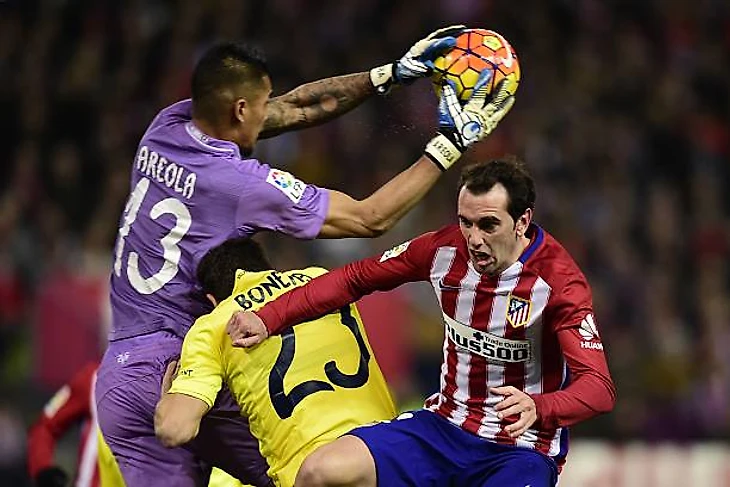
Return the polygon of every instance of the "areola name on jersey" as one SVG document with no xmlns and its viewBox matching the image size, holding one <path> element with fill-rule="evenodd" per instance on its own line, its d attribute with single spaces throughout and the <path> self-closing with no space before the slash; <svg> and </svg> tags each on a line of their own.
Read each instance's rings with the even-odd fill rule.
<svg viewBox="0 0 730 487">
<path fill-rule="evenodd" d="M 136 168 L 141 174 L 151 180 L 163 184 L 188 199 L 192 197 L 194 193 L 197 176 L 195 172 L 190 171 L 182 166 L 168 160 L 163 156 L 144 145 L 140 147 L 136 160 Z"/>
</svg>

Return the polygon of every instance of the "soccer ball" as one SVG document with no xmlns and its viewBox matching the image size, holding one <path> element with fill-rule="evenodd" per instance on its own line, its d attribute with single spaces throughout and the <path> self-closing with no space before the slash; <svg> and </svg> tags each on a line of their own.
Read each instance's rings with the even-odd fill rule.
<svg viewBox="0 0 730 487">
<path fill-rule="evenodd" d="M 467 101 L 471 95 L 480 73 L 487 68 L 493 70 L 494 74 L 487 88 L 489 94 L 501 80 L 507 79 L 511 93 L 515 93 L 520 80 L 520 69 L 518 60 L 514 50 L 506 39 L 496 32 L 485 29 L 469 29 L 457 37 L 456 44 L 451 50 L 434 60 L 434 71 L 432 78 L 436 92 L 439 93 L 444 78 L 452 80 L 455 84 L 458 97 L 462 103 Z"/>
</svg>

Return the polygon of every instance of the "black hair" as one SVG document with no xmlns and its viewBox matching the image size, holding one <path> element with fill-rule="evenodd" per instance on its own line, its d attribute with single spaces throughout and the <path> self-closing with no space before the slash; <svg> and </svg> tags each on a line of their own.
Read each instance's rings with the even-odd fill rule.
<svg viewBox="0 0 730 487">
<path fill-rule="evenodd" d="M 220 115 L 220 108 L 227 92 L 233 91 L 237 93 L 244 87 L 256 88 L 260 87 L 264 77 L 270 75 L 264 55 L 258 48 L 241 43 L 227 42 L 215 45 L 206 51 L 196 65 L 192 75 L 191 90 L 195 116 L 215 122 Z"/>
<path fill-rule="evenodd" d="M 461 175 L 458 186 L 459 190 L 464 187 L 473 194 L 477 195 L 485 193 L 491 190 L 495 184 L 499 183 L 507 189 L 508 198 L 507 211 L 515 222 L 521 217 L 528 208 L 534 209 L 536 197 L 535 184 L 524 163 L 515 156 L 507 156 L 502 158 L 474 164 L 464 168 Z"/>
<path fill-rule="evenodd" d="M 227 298 L 231 294 L 237 269 L 255 272 L 273 269 L 260 244 L 247 237 L 230 238 L 206 253 L 197 266 L 196 276 L 205 293 L 213 295 L 218 302 Z"/>
</svg>

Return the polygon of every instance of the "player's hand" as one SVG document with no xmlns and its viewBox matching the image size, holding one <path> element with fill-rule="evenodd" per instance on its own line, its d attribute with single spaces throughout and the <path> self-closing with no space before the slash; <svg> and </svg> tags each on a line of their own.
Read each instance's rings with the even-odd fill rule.
<svg viewBox="0 0 730 487">
<path fill-rule="evenodd" d="M 161 396 L 167 393 L 171 387 L 174 380 L 178 373 L 180 364 L 177 360 L 172 360 L 167 366 L 161 385 Z"/>
<path fill-rule="evenodd" d="M 65 487 L 68 485 L 69 479 L 68 475 L 60 468 L 55 466 L 50 466 L 39 471 L 35 478 L 34 486 L 39 487 Z"/>
<path fill-rule="evenodd" d="M 464 25 L 455 25 L 437 30 L 417 42 L 409 49 L 405 55 L 393 63 L 374 68 L 370 72 L 371 80 L 379 93 L 386 93 L 393 84 L 409 84 L 417 79 L 431 75 L 434 67 L 433 63 L 436 58 L 453 47 L 456 43 L 456 38 L 467 29 Z"/>
<path fill-rule="evenodd" d="M 498 418 L 502 420 L 511 416 L 519 415 L 519 420 L 505 426 L 504 430 L 512 438 L 516 438 L 522 435 L 528 428 L 534 424 L 537 419 L 536 405 L 532 397 L 523 391 L 511 386 L 489 388 L 491 393 L 501 395 L 505 398 L 495 405 Z"/>
<path fill-rule="evenodd" d="M 493 74 L 493 70 L 484 70 L 480 75 L 470 98 L 463 107 L 459 101 L 454 84 L 449 80 L 445 80 L 442 86 L 439 103 L 439 134 L 429 142 L 426 148 L 426 153 L 443 170 L 448 169 L 461 155 L 469 146 L 487 137 L 512 108 L 515 99 L 511 89 L 511 84 L 504 80 L 499 83 L 491 96 L 487 92 Z"/>
<path fill-rule="evenodd" d="M 234 347 L 251 347 L 260 343 L 268 337 L 268 330 L 262 320 L 254 313 L 246 311 L 238 311 L 232 315 L 227 325 L 227 332 L 231 339 Z"/>
</svg>

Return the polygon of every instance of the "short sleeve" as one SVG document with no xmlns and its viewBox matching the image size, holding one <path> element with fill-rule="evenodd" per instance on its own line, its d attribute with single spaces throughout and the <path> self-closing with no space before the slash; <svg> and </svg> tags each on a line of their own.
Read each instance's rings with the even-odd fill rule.
<svg viewBox="0 0 730 487">
<path fill-rule="evenodd" d="M 268 230 L 283 233 L 299 239 L 313 239 L 318 235 L 324 223 L 329 203 L 329 192 L 325 189 L 303 182 L 287 172 L 264 165 L 259 165 L 258 169 L 252 174 L 239 201 L 236 217 L 236 224 L 241 235 L 249 235 L 260 230 Z"/>
<path fill-rule="evenodd" d="M 189 331 L 185 337 L 180 358 L 180 368 L 169 392 L 184 394 L 201 400 L 211 407 L 215 401 L 218 393 L 222 386 L 223 369 L 221 351 L 221 334 L 210 320 L 210 315 L 198 320 Z"/>
</svg>

